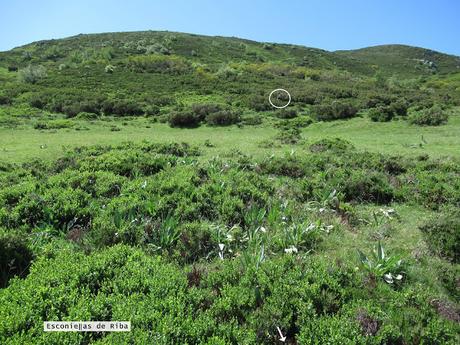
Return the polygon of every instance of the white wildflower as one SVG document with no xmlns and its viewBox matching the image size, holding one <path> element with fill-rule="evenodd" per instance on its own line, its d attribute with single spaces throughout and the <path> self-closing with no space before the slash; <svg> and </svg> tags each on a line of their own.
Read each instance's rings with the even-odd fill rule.
<svg viewBox="0 0 460 345">
<path fill-rule="evenodd" d="M 289 254 L 298 253 L 298 251 L 296 247 L 291 245 L 291 246 L 285 249 L 284 251 Z"/>
</svg>

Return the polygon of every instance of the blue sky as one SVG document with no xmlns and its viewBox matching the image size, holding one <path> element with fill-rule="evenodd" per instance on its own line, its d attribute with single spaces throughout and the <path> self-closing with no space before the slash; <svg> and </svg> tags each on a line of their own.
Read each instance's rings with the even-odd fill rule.
<svg viewBox="0 0 460 345">
<path fill-rule="evenodd" d="M 234 36 L 262 41 L 297 44 L 330 50 L 351 49 L 380 44 L 398 43 L 419 46 L 453 54 L 460 55 L 460 1 L 456 0 L 330 0 L 280 0 L 276 1 L 268 0 L 201 0 L 130 0 L 124 1 L 90 0 L 68 1 L 56 0 L 26 1 L 0 0 L 0 50 L 7 50 L 23 44 L 42 39 L 60 38 L 82 33 L 146 30 L 167 30 L 211 35 Z"/>
</svg>

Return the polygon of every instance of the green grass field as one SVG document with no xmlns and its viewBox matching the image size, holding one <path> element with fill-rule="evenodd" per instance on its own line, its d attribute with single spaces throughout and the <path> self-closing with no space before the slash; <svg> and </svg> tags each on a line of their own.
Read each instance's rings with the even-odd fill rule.
<svg viewBox="0 0 460 345">
<path fill-rule="evenodd" d="M 277 131 L 272 126 L 266 125 L 238 127 L 202 127 L 195 129 L 186 129 L 170 128 L 167 124 L 152 123 L 142 119 L 100 121 L 81 123 L 84 130 L 67 129 L 47 130 L 37 130 L 27 126 L 16 128 L 0 128 L 0 149 L 4 162 L 19 163 L 35 158 L 47 160 L 55 159 L 67 149 L 88 145 L 113 145 L 127 141 L 140 142 L 144 140 L 155 142 L 185 142 L 192 144 L 201 145 L 208 141 L 215 147 L 204 149 L 204 157 L 210 157 L 227 153 L 232 150 L 239 150 L 244 153 L 258 157 L 273 154 L 281 154 L 295 150 L 303 151 L 306 145 L 287 145 L 277 148 L 263 148 L 262 142 L 273 139 Z M 341 138 L 349 141 L 360 149 L 387 154 L 412 156 L 427 154 L 432 157 L 460 157 L 460 110 L 456 109 L 452 114 L 447 125 L 440 127 L 422 127 L 410 125 L 402 121 L 383 123 L 376 123 L 364 118 L 358 118 L 342 121 L 316 123 L 302 130 L 302 136 L 306 144 L 325 138 Z M 114 125 L 122 130 L 114 132 L 110 130 Z"/>
</svg>

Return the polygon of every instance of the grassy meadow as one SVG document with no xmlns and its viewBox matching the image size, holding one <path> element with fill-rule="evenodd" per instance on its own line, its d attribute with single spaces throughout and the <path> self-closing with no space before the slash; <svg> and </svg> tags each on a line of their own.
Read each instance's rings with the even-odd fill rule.
<svg viewBox="0 0 460 345">
<path fill-rule="evenodd" d="M 325 138 L 339 138 L 349 141 L 359 149 L 375 152 L 412 156 L 427 154 L 431 157 L 436 158 L 446 156 L 460 158 L 460 109 L 454 108 L 449 123 L 441 127 L 418 127 L 399 121 L 384 123 L 375 123 L 364 117 L 343 121 L 315 123 L 302 130 L 302 145 L 284 145 L 280 147 L 268 148 L 264 146 L 265 142 L 274 139 L 277 130 L 268 124 L 249 127 L 202 127 L 194 129 L 180 128 L 172 128 L 166 124 L 154 123 L 143 118 L 131 118 L 122 120 L 112 119 L 104 121 L 74 121 L 71 128 L 47 130 L 36 130 L 30 124 L 13 129 L 6 127 L 0 129 L 0 147 L 3 161 L 11 163 L 22 163 L 35 158 L 49 160 L 56 159 L 68 149 L 89 145 L 113 145 L 126 141 L 138 142 L 147 141 L 160 143 L 169 142 L 185 142 L 195 145 L 203 145 L 208 141 L 213 147 L 203 147 L 203 157 L 208 158 L 238 150 L 246 154 L 257 157 L 274 154 L 281 155 L 292 150 L 301 151 L 308 149 L 306 144 Z M 113 131 L 113 127 L 121 130 Z"/>
</svg>

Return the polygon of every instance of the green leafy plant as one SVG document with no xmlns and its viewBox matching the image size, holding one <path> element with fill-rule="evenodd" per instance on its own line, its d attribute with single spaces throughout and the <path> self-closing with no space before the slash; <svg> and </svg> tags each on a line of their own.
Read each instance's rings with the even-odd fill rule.
<svg viewBox="0 0 460 345">
<path fill-rule="evenodd" d="M 313 249 L 320 239 L 321 225 L 321 220 L 319 220 L 314 223 L 307 224 L 305 223 L 295 223 L 285 226 L 278 236 L 278 240 L 279 244 L 285 253 L 296 253 L 300 251 L 309 251 Z"/>
<path fill-rule="evenodd" d="M 383 247 L 379 241 L 377 246 L 372 252 L 372 256 L 370 257 L 366 256 L 361 250 L 358 250 L 359 261 L 362 268 L 370 274 L 378 278 L 382 278 L 386 283 L 391 284 L 397 283 L 402 281 L 403 277 L 402 272 L 402 261 L 399 257 L 395 256 L 388 256 L 386 255 Z"/>
<path fill-rule="evenodd" d="M 267 258 L 265 252 L 265 247 L 262 243 L 261 245 L 253 245 L 249 246 L 245 251 L 244 250 L 241 256 L 241 261 L 245 269 L 254 268 L 257 270 L 261 265 Z"/>
<path fill-rule="evenodd" d="M 154 246 L 156 250 L 169 250 L 176 243 L 180 236 L 179 220 L 175 215 L 169 214 L 161 220 L 158 224 L 154 226 L 152 232 L 148 241 L 150 246 Z"/>
</svg>

